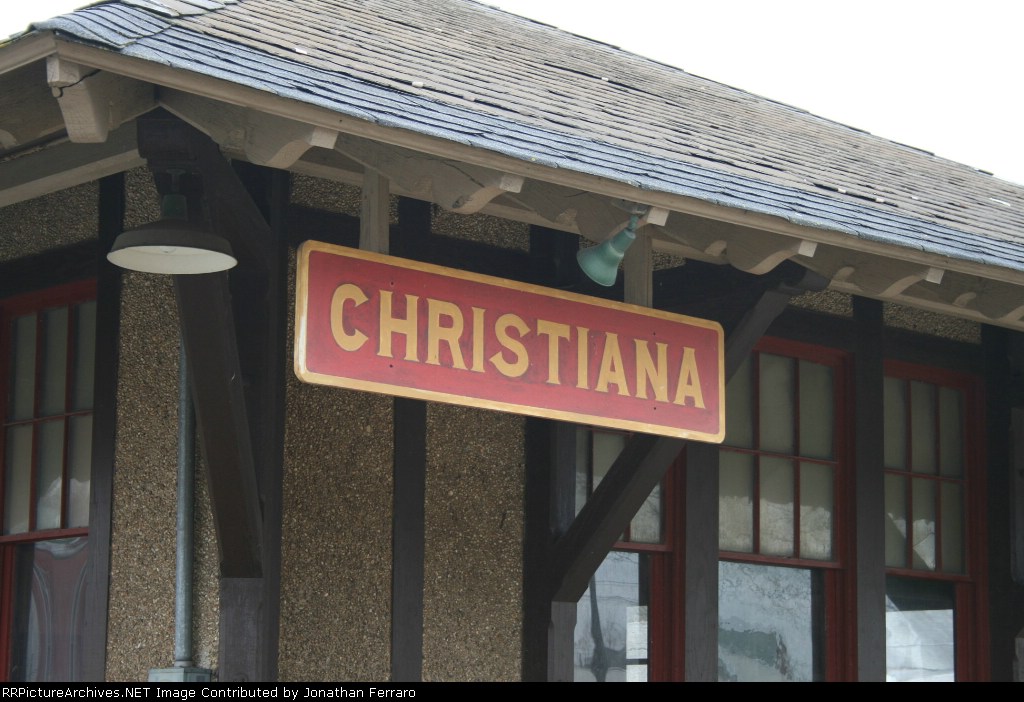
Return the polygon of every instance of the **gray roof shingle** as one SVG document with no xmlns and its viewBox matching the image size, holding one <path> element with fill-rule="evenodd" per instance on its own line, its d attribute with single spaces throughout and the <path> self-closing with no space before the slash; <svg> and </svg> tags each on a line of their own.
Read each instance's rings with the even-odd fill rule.
<svg viewBox="0 0 1024 702">
<path fill-rule="evenodd" d="M 174 0 L 120 0 L 88 8 L 35 25 L 119 53 L 215 77 L 387 126 L 397 127 L 539 163 L 612 179 L 644 189 L 682 195 L 867 239 L 1024 272 L 1024 188 L 970 168 L 596 42 L 469 0 Z"/>
</svg>

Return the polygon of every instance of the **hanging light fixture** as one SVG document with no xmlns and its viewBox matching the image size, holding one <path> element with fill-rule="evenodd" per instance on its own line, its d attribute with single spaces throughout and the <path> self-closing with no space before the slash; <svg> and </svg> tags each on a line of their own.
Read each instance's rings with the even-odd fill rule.
<svg viewBox="0 0 1024 702">
<path fill-rule="evenodd" d="M 619 264 L 622 260 L 626 251 L 635 240 L 640 214 L 634 212 L 625 228 L 599 245 L 581 250 L 577 254 L 577 261 L 582 271 L 594 282 L 606 287 L 613 286 L 616 280 Z"/>
<path fill-rule="evenodd" d="M 234 267 L 237 263 L 227 239 L 188 222 L 187 200 L 184 194 L 173 192 L 163 196 L 161 203 L 161 216 L 159 220 L 120 234 L 116 239 L 107 257 L 110 262 L 122 268 L 144 272 L 166 274 L 199 274 L 223 271 Z"/>
</svg>

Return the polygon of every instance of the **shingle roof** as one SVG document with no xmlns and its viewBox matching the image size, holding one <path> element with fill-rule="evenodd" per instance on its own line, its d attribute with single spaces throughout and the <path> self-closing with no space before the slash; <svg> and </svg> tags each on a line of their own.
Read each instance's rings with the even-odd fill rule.
<svg viewBox="0 0 1024 702">
<path fill-rule="evenodd" d="M 599 43 L 468 0 L 124 0 L 91 7 L 35 25 L 115 52 L 222 79 L 387 126 L 393 126 L 531 161 L 623 182 L 642 189 L 677 194 L 870 240 L 1024 272 L 1024 188 L 967 167 Z"/>
</svg>

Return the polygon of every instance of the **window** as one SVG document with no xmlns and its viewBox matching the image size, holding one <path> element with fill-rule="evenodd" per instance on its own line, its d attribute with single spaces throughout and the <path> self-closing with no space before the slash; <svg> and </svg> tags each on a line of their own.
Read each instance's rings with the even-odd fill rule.
<svg viewBox="0 0 1024 702">
<path fill-rule="evenodd" d="M 727 384 L 727 433 L 719 451 L 718 677 L 724 681 L 807 681 L 855 679 L 857 637 L 853 520 L 858 513 L 854 504 L 849 360 L 843 351 L 765 338 Z M 983 680 L 988 666 L 984 520 L 977 518 L 984 506 L 984 457 L 981 451 L 981 396 L 977 377 L 890 360 L 885 366 L 882 400 L 884 464 L 871 468 L 884 474 L 884 495 L 878 495 L 872 518 L 884 511 L 884 543 L 858 545 L 885 558 L 886 677 L 891 680 Z M 578 603 L 575 647 L 577 680 L 660 680 L 679 676 L 684 621 L 680 603 L 683 576 L 681 474 L 672 468 L 641 509 Z M 625 444 L 626 436 L 605 431 L 588 433 L 578 448 L 577 507 L 582 506 Z"/>
<path fill-rule="evenodd" d="M 83 616 L 82 597 L 84 567 L 87 559 L 92 437 L 93 378 L 96 325 L 95 287 L 89 282 L 0 301 L 0 425 L 0 454 L 3 458 L 0 495 L 0 677 L 14 681 L 77 680 L 79 644 L 77 640 Z"/>
<path fill-rule="evenodd" d="M 844 362 L 842 354 L 812 347 L 765 340 L 730 380 L 727 389 L 727 433 L 720 452 L 719 495 L 719 679 L 731 681 L 810 681 L 837 678 L 835 642 L 828 642 L 826 635 L 837 630 L 839 608 L 835 606 L 842 584 L 841 489 L 846 474 L 842 431 Z"/>
<path fill-rule="evenodd" d="M 674 519 L 665 495 L 671 495 L 674 476 L 671 470 L 662 483 L 652 491 L 613 550 L 604 560 L 578 604 L 574 641 L 574 680 L 608 682 L 667 680 L 667 666 L 670 655 L 669 632 L 672 627 L 669 614 L 668 591 Z M 606 474 L 625 445 L 629 435 L 604 430 L 582 431 L 577 436 L 576 508 L 578 512 Z"/>
<path fill-rule="evenodd" d="M 967 647 L 966 633 L 983 620 L 977 584 L 982 571 L 980 563 L 981 521 L 968 516 L 979 508 L 971 506 L 982 494 L 981 462 L 969 418 L 977 416 L 977 383 L 968 376 L 893 362 L 887 364 L 884 389 L 885 523 L 887 679 L 897 681 L 945 681 L 973 679 L 985 658 L 984 637 L 973 636 L 974 645 Z"/>
</svg>

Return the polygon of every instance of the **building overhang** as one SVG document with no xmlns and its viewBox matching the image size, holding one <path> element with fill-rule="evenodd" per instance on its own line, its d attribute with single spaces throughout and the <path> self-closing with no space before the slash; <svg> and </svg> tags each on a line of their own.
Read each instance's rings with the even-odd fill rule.
<svg viewBox="0 0 1024 702">
<path fill-rule="evenodd" d="M 480 213 L 575 234 L 598 243 L 622 228 L 629 216 L 616 203 L 635 202 L 652 208 L 641 231 L 653 251 L 764 275 L 788 259 L 827 278 L 833 290 L 1024 331 L 1024 272 L 976 258 L 972 259 L 812 225 L 796 218 L 772 215 L 568 169 L 351 116 L 233 82 L 59 38 L 51 31 L 32 32 L 0 48 L 0 207 L 141 165 L 133 123 L 137 116 L 162 107 L 211 137 L 227 156 L 257 164 L 361 186 L 368 176 L 386 180 L 389 193 L 429 201 L 447 210 L 465 214 Z M 651 277 L 649 269 L 626 275 Z"/>
</svg>

